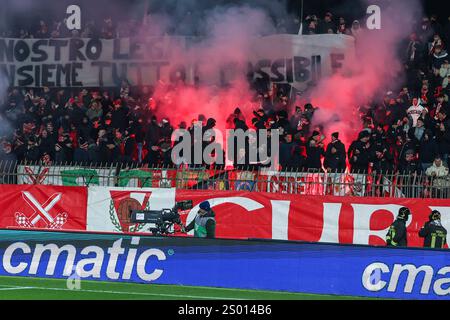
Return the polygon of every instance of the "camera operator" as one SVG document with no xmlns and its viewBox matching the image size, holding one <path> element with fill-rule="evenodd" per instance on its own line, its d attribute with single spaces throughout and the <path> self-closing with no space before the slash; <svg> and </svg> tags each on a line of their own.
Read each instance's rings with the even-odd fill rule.
<svg viewBox="0 0 450 320">
<path fill-rule="evenodd" d="M 408 218 L 411 213 L 409 209 L 405 207 L 401 207 L 399 211 L 397 218 L 394 222 L 390 227 L 386 237 L 387 247 L 407 247 L 407 234 L 406 223 L 408 220 Z"/>
<path fill-rule="evenodd" d="M 424 247 L 429 248 L 442 248 L 446 245 L 447 230 L 442 226 L 441 221 L 441 215 L 439 211 L 435 210 L 430 214 L 429 219 L 421 229 L 419 232 L 420 237 L 424 238 Z"/>
<path fill-rule="evenodd" d="M 216 225 L 215 214 L 212 210 L 208 201 L 205 201 L 200 204 L 199 208 L 200 208 L 194 220 L 185 227 L 185 232 L 189 232 L 190 230 L 194 229 L 194 236 L 201 238 L 215 238 L 215 231 Z"/>
</svg>

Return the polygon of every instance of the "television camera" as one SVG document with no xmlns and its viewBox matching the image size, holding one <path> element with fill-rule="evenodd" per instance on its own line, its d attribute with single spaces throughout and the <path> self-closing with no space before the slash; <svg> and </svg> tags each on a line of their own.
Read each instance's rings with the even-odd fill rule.
<svg viewBox="0 0 450 320">
<path fill-rule="evenodd" d="M 192 200 L 187 200 L 185 201 L 176 202 L 175 206 L 171 209 L 153 210 L 131 210 L 131 222 L 136 223 L 142 223 L 149 224 L 149 231 L 154 235 L 166 235 L 175 233 L 174 228 L 175 225 L 183 226 L 178 211 L 188 210 L 193 208 L 193 204 Z"/>
</svg>

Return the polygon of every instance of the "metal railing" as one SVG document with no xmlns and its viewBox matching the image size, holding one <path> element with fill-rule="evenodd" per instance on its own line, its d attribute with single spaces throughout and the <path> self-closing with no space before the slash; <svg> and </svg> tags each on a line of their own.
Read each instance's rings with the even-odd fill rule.
<svg viewBox="0 0 450 320">
<path fill-rule="evenodd" d="M 238 169 L 226 170 L 222 168 L 199 168 L 149 167 L 141 165 L 129 165 L 121 163 L 113 164 L 95 164 L 64 163 L 47 166 L 40 163 L 19 163 L 15 161 L 0 161 L 0 184 L 32 184 L 74 186 L 86 186 L 174 188 L 188 190 L 220 190 L 262 192 L 307 195 L 349 196 L 362 197 L 426 198 L 436 198 L 445 199 L 450 197 L 450 177 L 431 177 L 424 174 L 403 174 L 396 172 L 374 173 L 355 172 L 349 173 L 289 170 L 281 171 L 270 171 L 264 168 L 242 167 Z"/>
</svg>

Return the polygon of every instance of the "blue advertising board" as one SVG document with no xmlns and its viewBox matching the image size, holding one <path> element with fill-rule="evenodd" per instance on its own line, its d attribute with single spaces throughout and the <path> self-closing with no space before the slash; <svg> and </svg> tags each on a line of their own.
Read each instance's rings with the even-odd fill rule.
<svg viewBox="0 0 450 320">
<path fill-rule="evenodd" d="M 3 230 L 0 234 L 0 276 L 15 276 L 65 278 L 76 276 L 82 279 L 92 280 L 181 285 L 283 291 L 322 294 L 411 299 L 450 299 L 450 252 L 446 250 L 409 249 L 270 241 L 215 240 L 188 238 L 139 236 L 58 232 L 46 232 Z"/>
</svg>

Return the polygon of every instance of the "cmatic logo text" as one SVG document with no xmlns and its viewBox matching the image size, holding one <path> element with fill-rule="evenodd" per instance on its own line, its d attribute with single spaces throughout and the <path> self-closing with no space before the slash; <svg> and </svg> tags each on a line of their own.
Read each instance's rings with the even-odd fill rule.
<svg viewBox="0 0 450 320">
<path fill-rule="evenodd" d="M 92 245 L 82 248 L 69 244 L 59 245 L 52 243 L 30 245 L 24 242 L 14 242 L 4 250 L 2 260 L 2 272 L 9 275 L 52 277 L 69 277 L 73 275 L 73 269 L 81 279 L 85 278 L 107 280 L 130 280 L 138 282 L 149 282 L 154 281 L 161 277 L 164 269 L 158 268 L 167 258 L 162 250 L 154 248 L 146 249 L 138 248 L 140 237 L 132 237 L 129 245 L 122 246 L 123 238 L 118 239 L 108 247 Z"/>
<path fill-rule="evenodd" d="M 442 296 L 446 296 L 450 295 L 450 266 L 445 266 L 437 270 L 429 265 L 423 265 L 418 267 L 413 264 L 394 264 L 391 270 L 387 264 L 380 262 L 376 262 L 367 266 L 364 271 L 362 277 L 362 283 L 364 288 L 372 292 L 379 292 L 385 290 L 391 293 L 396 293 L 401 292 L 409 294 L 420 289 L 420 294 L 428 295 L 432 289 L 435 295 Z M 405 286 L 399 285 L 400 280 Z M 434 284 L 432 285 L 433 280 Z"/>
</svg>

